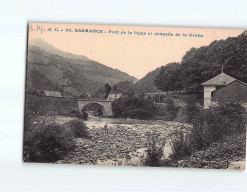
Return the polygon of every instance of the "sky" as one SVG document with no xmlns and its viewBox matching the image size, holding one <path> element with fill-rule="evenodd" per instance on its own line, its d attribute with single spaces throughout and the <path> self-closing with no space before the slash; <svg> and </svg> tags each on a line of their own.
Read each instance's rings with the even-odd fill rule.
<svg viewBox="0 0 247 195">
<path fill-rule="evenodd" d="M 240 35 L 245 29 L 224 29 L 202 28 L 189 28 L 167 27 L 137 26 L 98 25 L 68 24 L 31 23 L 30 22 L 28 37 L 29 41 L 33 39 L 41 38 L 55 47 L 63 51 L 85 56 L 91 59 L 99 62 L 109 67 L 123 71 L 139 79 L 143 78 L 148 73 L 171 62 L 180 62 L 185 53 L 193 47 L 199 47 L 208 45 L 215 40 L 225 39 L 229 37 L 234 37 Z M 86 32 L 86 29 L 91 30 L 96 30 L 98 33 Z"/>
</svg>

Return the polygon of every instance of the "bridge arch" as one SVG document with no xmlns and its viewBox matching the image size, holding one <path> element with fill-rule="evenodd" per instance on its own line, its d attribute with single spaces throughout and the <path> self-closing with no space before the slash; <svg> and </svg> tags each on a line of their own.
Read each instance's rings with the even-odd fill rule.
<svg viewBox="0 0 247 195">
<path fill-rule="evenodd" d="M 78 107 L 79 111 L 83 111 L 81 110 L 87 106 L 87 105 L 92 104 L 96 104 L 100 106 L 102 111 L 103 116 L 112 116 L 112 106 L 111 108 L 112 101 L 102 100 L 97 100 L 83 99 L 79 99 L 78 102 Z"/>
<path fill-rule="evenodd" d="M 86 104 L 81 108 L 80 112 L 81 111 L 82 112 L 89 109 L 87 108 L 90 107 L 95 111 L 99 108 L 101 110 L 96 111 L 99 113 L 101 112 L 101 114 L 99 114 L 99 116 L 104 115 L 102 116 L 106 116 L 106 109 L 104 105 L 99 103 L 94 102 L 90 102 Z"/>
</svg>

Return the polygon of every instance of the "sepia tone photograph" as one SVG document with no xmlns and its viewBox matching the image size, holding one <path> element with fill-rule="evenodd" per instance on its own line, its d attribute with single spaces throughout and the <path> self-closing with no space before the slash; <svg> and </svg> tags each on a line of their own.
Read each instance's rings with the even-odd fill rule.
<svg viewBox="0 0 247 195">
<path fill-rule="evenodd" d="M 134 26 L 100 25 L 33 23 L 29 23 L 27 39 L 24 125 L 23 158 L 24 162 L 41 163 L 94 165 L 125 166 L 164 167 L 244 170 L 246 158 L 246 121 L 247 99 L 247 31 L 243 29 L 222 29 Z"/>
</svg>

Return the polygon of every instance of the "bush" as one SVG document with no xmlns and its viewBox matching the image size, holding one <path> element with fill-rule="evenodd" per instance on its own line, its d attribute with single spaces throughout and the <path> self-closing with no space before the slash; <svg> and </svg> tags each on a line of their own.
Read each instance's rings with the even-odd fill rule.
<svg viewBox="0 0 247 195">
<path fill-rule="evenodd" d="M 80 116 L 81 119 L 86 120 L 88 119 L 88 115 L 87 112 L 83 111 Z"/>
<path fill-rule="evenodd" d="M 223 140 L 229 136 L 234 137 L 232 136 L 238 135 L 244 132 L 246 127 L 245 113 L 245 109 L 240 105 L 236 103 L 230 103 L 225 102 L 216 107 L 213 107 L 209 109 L 202 109 L 197 111 L 193 109 L 193 114 L 192 121 L 193 127 L 190 133 L 185 137 L 182 133 L 172 141 L 173 156 L 171 157 L 177 160 L 189 155 L 197 151 L 206 150 L 212 143 Z"/>
<path fill-rule="evenodd" d="M 215 112 L 223 119 L 221 125 L 225 135 L 229 135 L 237 133 L 241 133 L 246 131 L 246 112 L 245 108 L 240 105 L 239 103 L 231 102 L 224 102 L 217 107 L 215 108 Z"/>
<path fill-rule="evenodd" d="M 246 126 L 245 114 L 245 110 L 242 106 L 237 103 L 230 103 L 225 102 L 216 107 L 213 107 L 209 109 L 202 109 L 196 112 L 193 119 L 193 127 L 189 135 L 188 139 L 190 151 L 193 152 L 200 150 L 205 149 L 209 147 L 211 143 L 215 142 L 224 138 L 228 136 L 239 134 L 245 131 Z"/>
<path fill-rule="evenodd" d="M 24 139 L 24 161 L 35 162 L 55 162 L 60 159 L 61 159 L 71 151 L 73 150 L 75 145 L 73 141 L 74 137 L 74 134 L 66 130 L 66 128 L 54 122 L 49 121 L 45 121 L 41 119 L 39 122 L 33 123 L 29 126 L 25 126 Z"/>
<path fill-rule="evenodd" d="M 76 138 L 90 138 L 90 135 L 87 129 L 88 129 L 85 124 L 84 121 L 83 121 L 79 119 L 74 119 L 76 120 L 72 120 L 67 123 L 66 122 L 66 127 L 73 133 Z"/>
<path fill-rule="evenodd" d="M 87 112 L 83 111 L 82 110 L 82 114 L 80 111 L 74 109 L 72 110 L 71 111 L 71 115 L 80 119 L 87 120 L 88 119 L 88 115 Z"/>
<path fill-rule="evenodd" d="M 114 102 L 112 104 L 112 110 L 115 117 L 133 118 L 140 119 L 148 119 L 153 117 L 154 115 L 154 107 L 153 103 L 143 98 L 139 98 L 134 96 L 132 97 L 128 96 L 130 97 L 124 97 L 114 100 Z"/>
<path fill-rule="evenodd" d="M 189 141 L 188 137 L 185 136 L 183 132 L 180 132 L 179 136 L 172 139 L 171 144 L 172 148 L 172 152 L 174 152 L 169 156 L 174 160 L 179 160 L 186 156 L 190 155 L 191 153 L 189 145 Z"/>
<path fill-rule="evenodd" d="M 157 167 L 162 166 L 162 160 L 164 153 L 163 155 L 163 150 L 165 143 L 164 141 L 163 144 L 159 145 L 158 144 L 157 142 L 158 136 L 156 133 L 151 133 L 153 134 L 148 134 L 147 140 L 147 144 L 146 157 L 144 161 L 144 166 L 148 166 Z"/>
<path fill-rule="evenodd" d="M 71 112 L 72 117 L 73 116 L 77 116 L 76 117 L 80 115 L 81 114 L 79 110 L 75 109 L 72 109 Z"/>
<path fill-rule="evenodd" d="M 192 123 L 196 117 L 198 112 L 199 112 L 199 109 L 197 105 L 196 104 L 196 98 L 190 97 L 188 98 L 186 98 L 186 107 L 187 121 L 188 123 Z"/>
<path fill-rule="evenodd" d="M 179 164 L 179 166 L 183 167 L 204 168 L 215 168 L 220 169 L 222 168 L 227 169 L 231 161 L 237 161 L 245 159 L 246 155 L 246 138 L 245 133 L 244 133 L 233 136 L 228 136 L 222 140 L 212 143 L 211 144 L 206 150 L 197 151 L 193 153 L 188 157 L 184 158 Z"/>
<path fill-rule="evenodd" d="M 166 117 L 168 121 L 171 121 L 175 119 L 177 115 L 179 109 L 174 103 L 173 99 L 171 98 L 167 98 L 165 102 L 166 103 L 167 111 Z"/>
</svg>

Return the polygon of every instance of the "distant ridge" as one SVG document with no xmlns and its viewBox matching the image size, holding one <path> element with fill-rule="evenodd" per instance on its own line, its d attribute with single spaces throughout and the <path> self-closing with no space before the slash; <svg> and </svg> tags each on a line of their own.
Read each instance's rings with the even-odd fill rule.
<svg viewBox="0 0 247 195">
<path fill-rule="evenodd" d="M 86 56 L 73 54 L 71 53 L 62 51 L 56 48 L 42 39 L 34 39 L 30 41 L 29 40 L 29 45 L 35 46 L 43 49 L 47 52 L 49 53 L 58 55 L 66 58 L 77 59 L 89 60 Z"/>
<path fill-rule="evenodd" d="M 158 90 L 154 83 L 154 79 L 155 80 L 157 75 L 159 74 L 160 70 L 160 68 L 158 68 L 150 72 L 145 76 L 141 79 L 135 83 L 133 87 L 135 92 L 138 93 L 143 93 L 154 92 L 158 92 Z"/>
<path fill-rule="evenodd" d="M 50 44 L 45 41 L 41 39 L 34 39 L 29 42 L 28 50 L 27 71 L 27 90 L 32 91 L 49 90 L 62 92 L 61 93 L 66 96 L 76 96 L 82 93 L 88 93 L 93 94 L 101 87 L 106 83 L 113 85 L 121 81 L 129 81 L 136 82 L 137 79 L 125 73 L 115 69 L 113 69 L 93 60 L 90 59 L 82 55 L 77 55 L 59 50 Z"/>
</svg>

